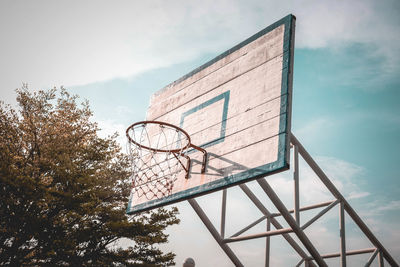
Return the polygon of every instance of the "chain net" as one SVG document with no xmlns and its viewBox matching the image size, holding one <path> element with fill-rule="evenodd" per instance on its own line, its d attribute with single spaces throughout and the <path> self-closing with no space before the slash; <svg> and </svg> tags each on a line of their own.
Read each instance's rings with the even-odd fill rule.
<svg viewBox="0 0 400 267">
<path fill-rule="evenodd" d="M 127 134 L 134 142 L 128 142 L 128 153 L 130 158 L 132 169 L 133 182 L 132 186 L 138 198 L 144 196 L 149 200 L 156 198 L 161 198 L 171 194 L 174 184 L 180 172 L 186 172 L 184 165 L 188 162 L 184 155 L 187 149 L 187 145 L 190 141 L 186 135 L 181 133 L 178 129 L 164 124 L 154 123 L 142 123 L 128 129 Z"/>
</svg>

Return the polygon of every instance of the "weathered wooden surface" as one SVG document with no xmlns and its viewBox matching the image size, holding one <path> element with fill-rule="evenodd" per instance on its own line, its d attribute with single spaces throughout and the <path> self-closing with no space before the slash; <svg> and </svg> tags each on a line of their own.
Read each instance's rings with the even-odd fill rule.
<svg viewBox="0 0 400 267">
<path fill-rule="evenodd" d="M 189 155 L 192 161 L 189 179 L 185 179 L 185 173 L 181 171 L 173 188 L 173 194 L 209 183 L 277 161 L 280 135 L 285 134 L 286 130 L 281 123 L 287 116 L 286 111 L 287 95 L 282 93 L 282 72 L 287 67 L 283 62 L 284 52 L 284 25 L 281 25 L 265 35 L 231 53 L 218 61 L 188 77 L 173 83 L 153 95 L 147 115 L 147 120 L 155 120 L 167 122 L 181 127 L 188 132 L 193 144 L 200 145 L 215 141 L 205 149 L 209 154 L 205 175 L 200 173 L 203 153 L 196 151 L 191 151 Z M 137 205 L 148 201 L 145 197 L 138 198 L 134 196 L 132 205 Z"/>
</svg>

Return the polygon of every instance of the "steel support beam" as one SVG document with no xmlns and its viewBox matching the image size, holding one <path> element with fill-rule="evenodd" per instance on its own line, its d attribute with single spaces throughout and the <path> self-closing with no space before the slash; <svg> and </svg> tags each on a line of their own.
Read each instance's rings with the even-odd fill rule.
<svg viewBox="0 0 400 267">
<path fill-rule="evenodd" d="M 346 267 L 346 246 L 345 227 L 345 215 L 343 202 L 340 202 L 339 209 L 339 216 L 340 240 L 340 257 L 341 267 Z"/>
<path fill-rule="evenodd" d="M 272 236 L 277 235 L 285 234 L 293 232 L 294 231 L 290 228 L 284 228 L 282 229 L 269 231 L 250 235 L 233 237 L 224 239 L 223 241 L 226 243 L 241 241 L 246 240 L 259 238 Z"/>
</svg>

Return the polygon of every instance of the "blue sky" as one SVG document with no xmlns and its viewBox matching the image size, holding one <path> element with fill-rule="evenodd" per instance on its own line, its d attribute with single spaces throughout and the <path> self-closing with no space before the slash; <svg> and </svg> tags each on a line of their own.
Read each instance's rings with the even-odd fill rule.
<svg viewBox="0 0 400 267">
<path fill-rule="evenodd" d="M 400 187 L 398 166 L 400 146 L 398 140 L 400 133 L 400 80 L 398 76 L 400 69 L 400 3 L 396 1 L 257 1 L 167 1 L 112 1 L 5 1 L 0 2 L 0 74 L 0 99 L 15 104 L 15 90 L 25 81 L 32 90 L 62 85 L 89 101 L 94 111 L 94 118 L 103 129 L 103 134 L 121 133 L 120 143 L 124 144 L 123 132 L 130 123 L 144 119 L 151 94 L 291 12 L 297 17 L 294 73 L 292 130 L 393 255 L 400 255 Z M 170 229 L 170 242 L 166 248 L 175 250 L 178 264 L 190 255 L 201 266 L 231 266 L 229 262 L 189 206 L 184 202 L 178 205 L 181 211 L 182 225 Z M 329 198 L 326 192 L 320 191 L 309 170 L 305 169 L 302 183 L 304 203 Z M 234 246 L 244 263 L 253 266 L 262 263 L 262 251 L 256 253 L 260 240 Z M 281 188 L 291 187 L 290 173 L 272 176 L 271 183 L 285 201 L 291 206 L 290 193 Z M 246 207 L 239 191 L 233 189 L 227 192 L 234 198 L 230 203 L 250 217 L 258 215 Z M 292 253 L 280 238 L 272 239 L 275 255 L 272 262 L 279 264 L 286 252 Z M 219 197 L 219 193 L 198 199 L 215 219 L 219 212 L 215 205 Z M 327 218 L 328 227 L 319 224 L 310 235 L 329 237 L 334 226 Z M 240 218 L 235 218 L 229 227 L 237 229 L 247 224 Z M 354 244 L 365 244 L 360 235 L 354 234 Z M 322 243 L 322 249 L 331 252 L 329 245 Z"/>
</svg>

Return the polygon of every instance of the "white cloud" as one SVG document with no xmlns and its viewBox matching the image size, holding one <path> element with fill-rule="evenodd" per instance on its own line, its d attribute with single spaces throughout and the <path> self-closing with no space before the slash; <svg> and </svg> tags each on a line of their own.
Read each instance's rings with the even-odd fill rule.
<svg viewBox="0 0 400 267">
<path fill-rule="evenodd" d="M 400 200 L 388 200 L 387 198 L 383 197 L 379 197 L 373 196 L 369 202 L 365 204 L 365 208 L 361 211 L 363 215 L 373 220 L 374 220 L 374 217 L 380 217 L 386 213 L 387 212 L 400 211 Z"/>
<path fill-rule="evenodd" d="M 400 210 L 400 200 L 393 200 L 379 207 L 378 208 L 379 211 L 385 211 Z"/>
<path fill-rule="evenodd" d="M 302 125 L 300 128 L 296 129 L 296 136 L 297 136 L 302 139 L 301 137 L 306 137 L 306 139 L 304 138 L 306 140 L 312 140 L 317 143 L 317 139 L 323 142 L 327 136 L 328 135 L 323 135 L 320 133 L 329 133 L 331 134 L 335 132 L 337 128 L 337 122 L 335 118 L 331 116 L 332 117 L 327 117 L 325 116 L 323 117 L 310 118 L 310 120 Z"/>
<path fill-rule="evenodd" d="M 124 151 L 126 144 L 125 129 L 126 127 L 127 126 L 112 120 L 99 120 L 94 117 L 91 119 L 97 123 L 100 130 L 98 133 L 100 137 L 105 138 L 109 137 L 117 133 L 118 135 L 116 139 L 116 140 L 123 150 Z"/>
<path fill-rule="evenodd" d="M 125 106 L 117 106 L 115 109 L 117 115 L 123 116 L 132 115 L 134 113 L 132 109 L 132 108 Z"/>
<path fill-rule="evenodd" d="M 348 195 L 347 199 L 356 199 L 366 197 L 370 195 L 370 193 L 368 192 L 361 192 L 363 191 L 359 192 L 355 191 L 354 192 L 350 192 Z"/>
<path fill-rule="evenodd" d="M 351 44 L 363 44 L 371 46 L 370 55 L 365 55 L 365 57 L 375 57 L 382 58 L 385 63 L 386 69 L 382 69 L 383 72 L 392 72 L 399 67 L 400 49 L 399 43 L 400 39 L 400 22 L 397 17 L 400 6 L 398 2 L 394 1 L 375 1 L 369 0 L 365 1 L 361 0 L 351 1 L 335 1 L 331 2 L 307 0 L 296 3 L 295 13 L 298 18 L 298 25 L 297 29 L 296 40 L 298 47 L 311 48 L 338 47 Z"/>
</svg>

